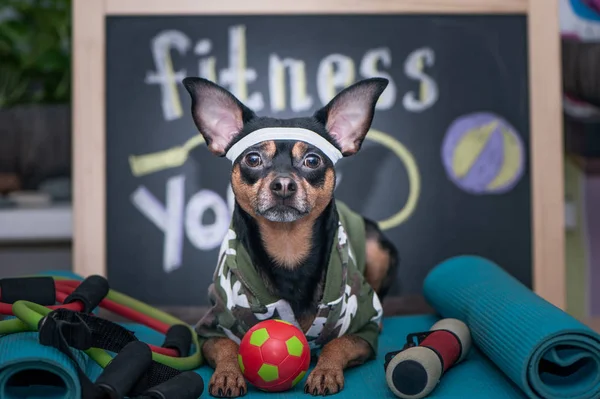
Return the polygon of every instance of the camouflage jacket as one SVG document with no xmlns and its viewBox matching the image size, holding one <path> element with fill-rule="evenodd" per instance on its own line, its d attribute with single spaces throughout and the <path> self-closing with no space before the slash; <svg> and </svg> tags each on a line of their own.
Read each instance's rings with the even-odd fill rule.
<svg viewBox="0 0 600 399">
<path fill-rule="evenodd" d="M 334 338 L 347 334 L 357 335 L 366 340 L 376 352 L 380 325 L 382 316 L 382 309 L 378 296 L 364 278 L 365 262 L 365 228 L 363 219 L 338 200 L 336 204 L 340 219 L 326 275 L 322 299 L 316 310 L 316 317 L 310 328 L 304 332 L 312 349 L 318 349 Z M 215 271 L 213 281 L 209 288 L 209 296 L 212 307 L 195 327 L 201 341 L 210 337 L 227 337 L 239 343 L 246 332 L 259 321 L 275 318 L 286 320 L 300 328 L 288 302 L 272 296 L 266 288 L 257 270 L 251 263 L 248 253 L 236 238 L 236 232 L 230 227 L 220 249 L 218 264 Z"/>
</svg>

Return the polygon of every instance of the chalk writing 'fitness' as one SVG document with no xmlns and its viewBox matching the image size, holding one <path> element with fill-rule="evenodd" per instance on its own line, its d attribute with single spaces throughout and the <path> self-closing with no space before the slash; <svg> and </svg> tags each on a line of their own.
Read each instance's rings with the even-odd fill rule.
<svg viewBox="0 0 600 399">
<path fill-rule="evenodd" d="M 187 75 L 196 75 L 196 71 L 174 70 L 171 51 L 175 50 L 185 56 L 191 51 L 199 57 L 197 75 L 215 82 L 225 87 L 249 107 L 258 112 L 266 107 L 263 93 L 251 90 L 248 86 L 257 80 L 257 70 L 247 65 L 246 27 L 241 24 L 228 28 L 228 67 L 217 70 L 217 57 L 210 54 L 213 47 L 211 39 L 200 39 L 194 45 L 189 36 L 179 30 L 165 30 L 152 39 L 151 47 L 156 70 L 148 72 L 145 82 L 152 85 L 159 85 L 161 89 L 161 100 L 163 115 L 166 120 L 173 120 L 183 117 L 180 95 L 177 87 Z M 353 59 L 343 54 L 338 53 L 327 55 L 319 62 L 316 79 L 317 98 L 323 106 L 340 90 L 362 78 L 383 77 L 389 79 L 389 84 L 377 103 L 377 110 L 387 110 L 395 105 L 397 98 L 397 89 L 395 81 L 389 73 L 378 68 L 379 64 L 389 70 L 392 66 L 392 53 L 386 46 L 366 50 L 357 68 Z M 286 69 L 289 75 L 289 109 L 295 112 L 305 112 L 315 105 L 315 98 L 307 92 L 307 81 L 306 64 L 304 60 L 292 58 L 281 58 L 277 53 L 268 54 L 268 78 L 269 104 L 271 112 L 279 112 L 287 109 L 288 86 L 286 87 Z M 425 47 L 412 51 L 405 60 L 403 69 L 406 76 L 419 82 L 419 93 L 409 91 L 402 96 L 403 108 L 412 112 L 422 111 L 432 106 L 438 99 L 438 88 L 435 80 L 424 72 L 424 67 L 433 67 L 435 56 L 432 49 Z"/>
<path fill-rule="evenodd" d="M 202 188 L 185 201 L 185 175 L 179 174 L 167 179 L 164 204 L 142 184 L 132 194 L 130 199 L 136 209 L 164 234 L 163 253 L 163 270 L 168 273 L 178 269 L 182 264 L 183 245 L 185 236 L 197 250 L 209 251 L 219 247 L 229 226 L 234 200 L 231 184 L 227 184 L 227 201 L 213 190 Z M 168 121 L 179 119 L 183 114 L 178 86 L 186 76 L 196 74 L 182 69 L 175 71 L 170 51 L 175 50 L 184 55 L 191 51 L 200 58 L 197 75 L 211 80 L 227 88 L 243 102 L 257 112 L 266 107 L 263 93 L 251 91 L 249 87 L 257 78 L 256 70 L 248 66 L 246 60 L 246 31 L 243 25 L 229 27 L 228 66 L 217 71 L 217 58 L 211 54 L 212 43 L 211 39 L 202 39 L 196 42 L 193 48 L 191 39 L 181 31 L 173 30 L 163 31 L 152 39 L 150 47 L 157 71 L 148 72 L 145 80 L 146 84 L 159 85 L 163 117 Z M 367 50 L 360 61 L 357 75 L 354 60 L 344 54 L 329 54 L 319 62 L 316 79 L 317 98 L 321 105 L 328 103 L 339 91 L 360 79 L 378 76 L 389 79 L 389 84 L 377 103 L 377 110 L 388 110 L 397 103 L 397 87 L 392 77 L 385 71 L 378 69 L 378 64 L 389 70 L 392 66 L 392 55 L 389 49 L 380 47 Z M 268 94 L 270 111 L 276 113 L 289 109 L 300 116 L 316 105 L 315 98 L 308 93 L 306 68 L 304 60 L 282 57 L 270 53 L 268 67 Z M 409 112 L 421 112 L 434 105 L 438 97 L 438 89 L 435 80 L 424 72 L 425 67 L 432 67 L 434 63 L 434 52 L 425 46 L 410 53 L 404 62 L 403 71 L 406 76 L 419 82 L 418 93 L 410 91 L 402 96 L 402 105 Z M 381 228 L 388 229 L 400 225 L 414 212 L 420 192 L 420 178 L 418 168 L 412 155 L 398 140 L 383 132 L 371 130 L 365 139 L 374 141 L 392 151 L 406 169 L 409 179 L 409 196 L 405 205 L 388 218 L 379 222 Z M 132 175 L 139 177 L 183 165 L 191 149 L 205 142 L 197 133 L 184 144 L 151 154 L 133 155 L 129 158 Z M 205 212 L 210 212 L 215 216 L 212 223 L 203 223 Z M 289 77 L 289 94 L 286 85 L 286 69 Z"/>
</svg>

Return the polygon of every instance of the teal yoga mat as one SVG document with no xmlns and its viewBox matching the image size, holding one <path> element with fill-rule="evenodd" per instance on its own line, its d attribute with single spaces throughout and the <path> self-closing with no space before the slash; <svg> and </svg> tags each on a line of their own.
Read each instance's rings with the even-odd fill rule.
<svg viewBox="0 0 600 399">
<path fill-rule="evenodd" d="M 600 399 L 600 335 L 569 315 L 539 297 L 493 262 L 477 256 L 459 256 L 445 261 L 431 271 L 424 282 L 424 294 L 427 300 L 441 316 L 460 319 L 470 327 L 474 344 L 507 376 L 530 398 L 559 399 Z"/>
<path fill-rule="evenodd" d="M 78 380 L 72 363 L 59 351 L 39 345 L 35 333 L 22 333 L 0 337 L 0 367 L 5 371 L 0 371 L 0 399 L 80 399 Z M 421 316 L 393 317 L 384 320 L 384 331 L 381 336 L 378 358 L 359 367 L 347 370 L 345 374 L 345 387 L 342 392 L 331 398 L 337 399 L 395 398 L 385 383 L 383 361 L 385 353 L 399 349 L 404 345 L 406 335 L 412 332 L 427 330 L 439 319 L 433 315 Z M 457 399 L 482 398 L 479 393 L 487 392 L 485 399 L 526 399 L 517 386 L 505 377 L 498 368 L 475 349 L 463 363 L 448 371 L 436 389 L 429 397 L 433 399 Z M 30 381 L 33 385 L 29 387 L 15 385 L 9 377 L 19 371 L 29 371 L 43 369 L 64 380 L 64 388 L 52 386 L 38 374 L 30 374 Z M 249 386 L 249 391 L 246 397 L 268 399 L 304 399 L 311 397 L 302 391 L 306 378 L 291 391 L 280 393 L 266 393 Z M 126 328 L 134 331 L 139 339 L 145 342 L 161 346 L 164 340 L 163 335 L 142 325 L 125 323 Z M 96 379 L 103 370 L 81 352 L 78 357 L 80 364 L 92 380 Z M 203 366 L 196 371 L 201 375 L 207 386 L 213 371 L 209 366 Z M 203 398 L 211 397 L 204 389 Z"/>
<path fill-rule="evenodd" d="M 385 353 L 401 349 L 406 341 L 406 334 L 428 330 L 439 318 L 432 315 L 392 317 L 384 319 L 384 328 L 380 338 L 378 358 L 358 367 L 345 371 L 345 386 L 341 393 L 327 397 L 333 399 L 391 399 L 396 398 L 386 385 L 383 365 Z M 521 390 L 508 379 L 504 375 L 500 370 L 477 350 L 472 350 L 466 360 L 448 371 L 436 389 L 427 398 L 432 399 L 526 399 Z M 271 393 L 260 391 L 250 385 L 246 399 L 307 399 L 313 397 L 303 392 L 305 378 L 290 391 L 279 393 Z M 137 336 L 143 341 L 158 345 L 162 344 L 163 336 L 144 326 L 125 324 L 126 327 L 135 331 Z M 204 378 L 206 388 L 213 371 L 210 367 L 204 366 L 196 371 Z M 202 398 L 212 398 L 205 389 Z M 311 364 L 311 370 L 315 364 Z"/>
<path fill-rule="evenodd" d="M 7 335 L 0 338 L 0 398 L 5 399 L 81 399 L 80 383 L 74 365 L 70 359 L 58 350 L 40 345 L 38 341 L 38 334 L 31 332 Z M 99 375 L 95 369 L 96 365 L 83 352 L 73 351 L 78 362 L 86 374 L 94 376 Z"/>
<path fill-rule="evenodd" d="M 34 333 L 21 333 L 0 337 L 0 367 L 5 371 L 0 371 L 0 399 L 80 399 L 78 382 L 73 365 L 63 354 L 52 348 L 44 347 L 38 344 Z M 384 331 L 381 336 L 378 357 L 360 367 L 347 370 L 345 374 L 345 386 L 342 392 L 332 397 L 336 399 L 395 398 L 385 383 L 383 361 L 385 353 L 399 349 L 404 345 L 406 334 L 427 330 L 439 319 L 435 315 L 421 316 L 393 317 L 384 320 Z M 465 361 L 448 371 L 437 388 L 429 397 L 433 399 L 458 399 L 481 398 L 481 392 L 489 392 L 485 399 L 526 399 L 520 390 L 498 370 L 496 366 L 487 359 L 477 350 L 473 350 Z M 29 380 L 32 384 L 28 387 L 15 385 L 9 377 L 19 371 L 29 371 L 43 369 L 64 380 L 64 388 L 53 387 L 38 374 L 29 374 Z M 304 399 L 311 397 L 302 391 L 306 378 L 291 391 L 280 393 L 266 393 L 249 386 L 249 391 L 246 397 L 268 399 Z M 142 325 L 125 323 L 126 328 L 134 331 L 139 339 L 145 342 L 161 346 L 164 340 L 163 335 Z M 83 353 L 79 353 L 78 359 L 82 367 L 93 382 L 103 370 Z M 204 366 L 195 371 L 202 376 L 207 386 L 213 371 L 210 367 Z M 204 389 L 203 398 L 211 397 Z M 10 395 L 4 396 L 7 391 Z"/>
</svg>

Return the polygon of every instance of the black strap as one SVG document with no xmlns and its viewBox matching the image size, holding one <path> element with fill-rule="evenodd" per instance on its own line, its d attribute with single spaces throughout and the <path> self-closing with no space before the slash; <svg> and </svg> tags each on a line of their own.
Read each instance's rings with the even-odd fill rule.
<svg viewBox="0 0 600 399">
<path fill-rule="evenodd" d="M 385 354 L 384 359 L 384 370 L 386 370 L 391 360 L 399 353 L 407 349 L 420 345 L 424 340 L 426 338 L 432 333 L 439 330 L 431 330 L 427 331 L 412 333 L 407 335 L 406 342 L 401 350 L 392 351 Z"/>
<path fill-rule="evenodd" d="M 81 313 L 62 308 L 54 310 L 41 320 L 39 327 L 39 340 L 42 345 L 55 347 L 66 355 L 75 363 L 82 388 L 83 399 L 94 399 L 103 397 L 103 391 L 94 384 L 80 368 L 72 353 L 71 348 L 84 350 L 93 347 L 107 350 L 118 354 L 129 342 L 138 341 L 133 332 L 120 325 L 93 315 Z M 140 395 L 149 389 L 162 383 L 180 374 L 180 370 L 152 361 L 151 365 L 138 380 L 129 393 L 130 396 Z"/>
<path fill-rule="evenodd" d="M 87 338 L 80 338 L 89 332 L 84 323 L 68 322 L 58 320 L 52 317 L 52 312 L 40 321 L 39 330 L 39 340 L 42 345 L 54 347 L 59 350 L 72 360 L 75 366 L 82 390 L 82 399 L 97 399 L 102 398 L 102 392 L 100 388 L 96 387 L 83 371 L 74 356 L 67 342 L 67 337 L 72 338 L 71 341 L 82 349 Z"/>
<path fill-rule="evenodd" d="M 71 334 L 65 337 L 69 345 L 78 349 L 87 349 L 90 347 L 94 347 L 103 349 L 117 353 L 126 345 L 131 341 L 138 340 L 135 336 L 133 332 L 120 325 L 94 315 L 74 311 L 64 308 L 60 308 L 51 312 L 48 316 L 57 321 L 62 321 L 69 324 L 77 325 L 79 328 Z M 86 348 L 80 345 L 83 340 L 89 344 Z M 39 329 L 40 336 L 46 333 L 43 329 Z M 89 334 L 89 338 L 83 338 Z M 53 333 L 52 330 L 47 333 Z"/>
</svg>

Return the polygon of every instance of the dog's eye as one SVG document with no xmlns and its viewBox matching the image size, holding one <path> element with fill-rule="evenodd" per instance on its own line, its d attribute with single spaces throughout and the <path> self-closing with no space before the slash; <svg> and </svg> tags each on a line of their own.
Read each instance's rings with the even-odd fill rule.
<svg viewBox="0 0 600 399">
<path fill-rule="evenodd" d="M 250 153 L 245 156 L 245 161 L 248 166 L 253 167 L 257 167 L 261 165 L 262 161 L 261 156 L 257 153 Z"/>
<path fill-rule="evenodd" d="M 308 155 L 304 160 L 304 165 L 309 168 L 313 169 L 317 168 L 320 164 L 321 160 L 318 156 L 314 155 Z"/>
</svg>

